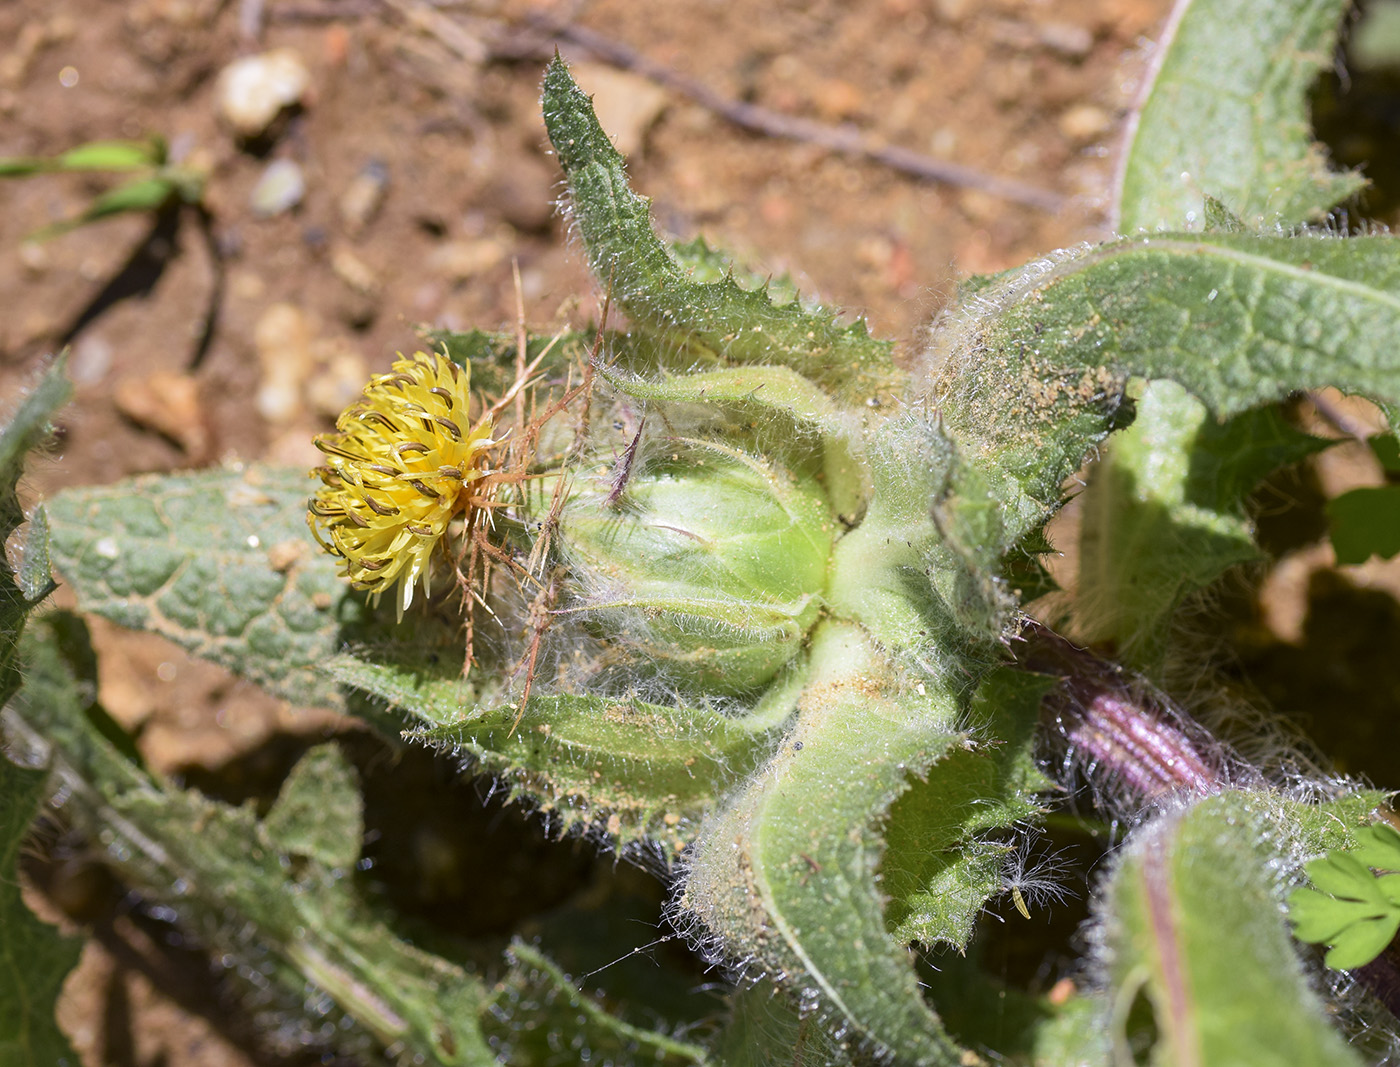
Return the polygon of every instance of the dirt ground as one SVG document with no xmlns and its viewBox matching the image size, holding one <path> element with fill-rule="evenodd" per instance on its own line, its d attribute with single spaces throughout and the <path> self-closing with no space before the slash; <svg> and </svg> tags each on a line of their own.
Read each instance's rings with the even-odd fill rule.
<svg viewBox="0 0 1400 1067">
<path fill-rule="evenodd" d="M 48 176 L 0 185 L 0 397 L 13 397 L 48 353 L 69 344 L 76 397 L 60 418 L 60 445 L 31 475 L 31 498 L 65 485 L 111 482 L 129 475 L 256 459 L 312 466 L 311 440 L 378 369 L 417 344 L 414 324 L 502 326 L 515 320 L 514 264 L 518 264 L 527 319 L 543 325 L 587 320 L 599 298 L 553 205 L 561 190 L 537 108 L 542 65 L 557 43 L 631 161 L 631 173 L 665 229 L 684 238 L 700 233 L 764 272 L 792 272 L 806 289 L 867 317 L 873 330 L 917 352 L 921 329 L 965 275 L 1011 267 L 1040 252 L 1100 235 L 1113 145 L 1168 0 L 656 0 L 497 0 L 8 0 L 0 9 L 0 155 L 51 154 L 92 139 L 163 135 L 175 157 L 206 173 L 207 235 L 194 211 L 114 219 L 37 244 L 26 239 L 36 228 L 79 212 L 107 182 L 83 176 Z M 290 708 L 159 641 L 99 627 L 103 704 L 139 736 L 148 760 L 169 771 L 238 767 L 252 782 L 275 771 L 257 762 L 277 733 L 314 734 L 337 728 L 326 716 Z M 263 1061 L 211 998 L 170 996 L 171 982 L 200 969 L 126 914 L 103 915 L 61 1012 L 86 1065 L 242 1066 Z M 738 101 L 1028 184 L 1064 199 L 1053 211 L 918 177 L 811 143 L 747 132 L 704 103 L 637 73 L 639 56 Z M 237 57 L 290 48 L 310 75 L 299 105 L 252 142 L 239 141 L 220 114 L 218 74 Z M 306 182 L 301 202 L 277 214 L 258 214 L 251 198 L 271 163 L 294 162 Z"/>
</svg>

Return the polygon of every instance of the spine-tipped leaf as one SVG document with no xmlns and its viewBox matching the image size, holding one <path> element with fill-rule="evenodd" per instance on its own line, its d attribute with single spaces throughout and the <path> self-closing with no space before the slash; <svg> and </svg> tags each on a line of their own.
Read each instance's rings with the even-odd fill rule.
<svg viewBox="0 0 1400 1067">
<path fill-rule="evenodd" d="M 628 187 L 623 160 L 598 122 L 589 98 L 573 80 L 564 62 L 556 57 L 547 70 L 542 104 L 548 132 L 569 186 L 575 219 L 595 275 L 634 321 L 684 346 L 694 358 L 733 364 L 765 363 L 789 366 L 851 402 L 889 402 L 900 387 L 888 343 L 872 339 L 862 323 L 840 326 L 832 315 L 807 311 L 786 292 L 776 305 L 764 290 L 742 288 L 730 275 L 716 281 L 696 281 L 710 270 L 687 270 L 653 231 L 647 202 Z"/>
<path fill-rule="evenodd" d="M 459 755 L 527 797 L 563 830 L 590 828 L 604 831 L 619 849 L 650 840 L 676 855 L 692 840 L 699 818 L 733 782 L 751 773 L 771 750 L 777 732 L 791 716 L 806 672 L 798 663 L 772 684 L 747 714 L 727 715 L 699 706 L 653 704 L 635 698 L 561 694 L 533 694 L 523 710 L 514 704 L 475 706 L 462 703 L 460 681 L 419 676 L 410 681 L 399 670 L 347 656 L 336 659 L 331 670 L 338 679 L 434 725 L 412 733 L 414 739 Z"/>
</svg>

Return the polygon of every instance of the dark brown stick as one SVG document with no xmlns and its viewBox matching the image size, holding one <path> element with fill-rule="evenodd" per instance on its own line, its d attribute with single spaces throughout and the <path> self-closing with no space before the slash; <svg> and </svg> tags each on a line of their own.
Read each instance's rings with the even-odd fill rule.
<svg viewBox="0 0 1400 1067">
<path fill-rule="evenodd" d="M 975 189 L 1047 212 L 1062 209 L 1066 200 L 1058 194 L 1031 185 L 985 173 L 960 164 L 928 156 L 900 146 L 884 144 L 851 126 L 836 126 L 787 114 L 726 97 L 708 86 L 659 63 L 621 43 L 582 26 L 571 24 L 552 28 L 555 39 L 582 47 L 598 58 L 618 68 L 635 72 L 692 100 L 736 125 L 768 136 L 814 144 L 841 154 L 864 158 L 930 182 Z"/>
<path fill-rule="evenodd" d="M 476 19 L 473 31 L 429 5 L 411 0 L 377 0 L 401 19 L 430 33 L 460 57 L 471 61 L 545 59 L 558 43 L 579 47 L 606 64 L 640 75 L 691 100 L 736 125 L 762 135 L 816 145 L 830 151 L 870 161 L 920 179 L 950 186 L 974 189 L 1039 210 L 1058 211 L 1066 205 L 1066 198 L 1050 190 L 983 172 L 961 164 L 929 156 L 898 145 L 888 145 L 850 125 L 837 126 L 780 112 L 731 98 L 603 34 L 575 24 L 535 16 L 511 27 Z"/>
</svg>

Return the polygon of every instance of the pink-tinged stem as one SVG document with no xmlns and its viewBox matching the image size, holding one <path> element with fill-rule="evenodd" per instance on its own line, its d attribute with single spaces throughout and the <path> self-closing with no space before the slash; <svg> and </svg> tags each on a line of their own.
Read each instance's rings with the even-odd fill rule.
<svg viewBox="0 0 1400 1067">
<path fill-rule="evenodd" d="M 1064 741 L 1070 759 L 1096 784 L 1135 808 L 1173 793 L 1206 794 L 1230 784 L 1258 781 L 1260 775 L 1160 693 L 1105 659 L 1075 645 L 1038 622 L 1029 619 L 1016 650 L 1019 666 L 1063 679 L 1045 698 L 1042 715 Z"/>
<path fill-rule="evenodd" d="M 1048 693 L 1042 701 L 1042 720 L 1062 741 L 1067 765 L 1078 765 L 1099 791 L 1131 813 L 1149 803 L 1175 793 L 1206 794 L 1228 786 L 1263 786 L 1264 776 L 1187 715 L 1164 694 L 1105 659 L 1076 646 L 1036 620 L 1028 620 L 1015 651 L 1019 667 L 1060 678 L 1062 683 Z M 1400 1015 L 1400 953 L 1393 942 L 1375 961 L 1349 972 L 1399 1019 Z"/>
</svg>

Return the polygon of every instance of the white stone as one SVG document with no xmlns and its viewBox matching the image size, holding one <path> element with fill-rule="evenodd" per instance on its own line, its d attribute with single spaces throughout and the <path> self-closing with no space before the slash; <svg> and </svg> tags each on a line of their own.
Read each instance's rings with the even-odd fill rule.
<svg viewBox="0 0 1400 1067">
<path fill-rule="evenodd" d="M 309 85 L 309 73 L 297 53 L 289 49 L 280 49 L 241 58 L 224 68 L 219 77 L 218 98 L 221 114 L 240 136 L 249 138 L 261 135 L 282 110 L 299 102 Z"/>
</svg>

